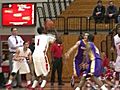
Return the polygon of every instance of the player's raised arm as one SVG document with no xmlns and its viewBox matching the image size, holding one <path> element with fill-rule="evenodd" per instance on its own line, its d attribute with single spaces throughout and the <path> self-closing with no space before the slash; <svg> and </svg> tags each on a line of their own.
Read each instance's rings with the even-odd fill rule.
<svg viewBox="0 0 120 90">
<path fill-rule="evenodd" d="M 77 48 L 78 48 L 79 44 L 80 46 L 80 41 L 76 41 L 78 42 L 73 46 L 65 53 L 65 57 L 66 59 L 69 58 L 70 54 Z"/>
</svg>

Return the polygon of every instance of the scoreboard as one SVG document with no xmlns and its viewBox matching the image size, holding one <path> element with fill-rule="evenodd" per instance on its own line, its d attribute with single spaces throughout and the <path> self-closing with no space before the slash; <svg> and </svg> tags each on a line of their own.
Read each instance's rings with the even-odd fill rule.
<svg viewBox="0 0 120 90">
<path fill-rule="evenodd" d="M 36 17 L 35 12 L 35 8 L 36 4 L 34 3 L 6 3 L 8 4 L 4 3 L 2 5 L 2 25 L 5 26 L 30 26 L 35 25 L 35 20 L 36 22 L 35 17 Z"/>
</svg>

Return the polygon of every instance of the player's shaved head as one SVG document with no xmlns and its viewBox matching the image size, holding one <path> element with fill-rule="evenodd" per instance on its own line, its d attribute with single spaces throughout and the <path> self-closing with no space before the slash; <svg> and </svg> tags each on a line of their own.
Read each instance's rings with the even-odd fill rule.
<svg viewBox="0 0 120 90">
<path fill-rule="evenodd" d="M 37 30 L 38 34 L 42 34 L 44 32 L 44 28 L 42 27 L 38 27 Z"/>
</svg>

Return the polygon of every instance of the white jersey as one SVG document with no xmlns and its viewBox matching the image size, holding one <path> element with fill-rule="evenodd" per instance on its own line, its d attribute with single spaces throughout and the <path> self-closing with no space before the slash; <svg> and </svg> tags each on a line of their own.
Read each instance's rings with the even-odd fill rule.
<svg viewBox="0 0 120 90">
<path fill-rule="evenodd" d="M 18 73 L 17 72 L 19 71 L 20 74 L 25 74 L 30 73 L 30 69 L 28 64 L 26 60 L 26 56 L 27 58 L 28 56 L 31 52 L 29 48 L 28 47 L 27 51 L 24 52 L 23 47 L 19 47 L 18 49 L 20 50 L 19 56 L 25 57 L 24 60 L 20 61 L 14 61 L 13 59 L 13 67 L 12 72 Z"/>
<path fill-rule="evenodd" d="M 55 36 L 46 34 L 43 34 L 35 36 L 35 49 L 33 53 L 33 61 L 34 65 L 35 73 L 37 76 L 44 75 L 42 76 L 47 76 L 50 70 L 50 67 L 48 59 L 46 55 L 47 50 L 50 42 L 54 42 L 55 40 Z"/>
<path fill-rule="evenodd" d="M 26 51 L 23 50 L 23 47 L 19 47 L 18 49 L 20 50 L 19 56 L 24 57 L 28 57 L 28 56 L 31 52 L 31 51 L 28 47 Z"/>
<path fill-rule="evenodd" d="M 117 52 L 117 56 L 115 64 L 115 71 L 120 72 L 120 36 L 119 38 L 118 34 L 114 36 L 114 42 Z"/>
<path fill-rule="evenodd" d="M 119 38 L 118 34 L 114 36 L 114 43 L 117 51 L 117 55 L 120 56 L 120 36 Z"/>
<path fill-rule="evenodd" d="M 55 40 L 55 36 L 46 34 L 43 34 L 35 36 L 35 48 L 34 53 L 39 53 L 43 52 L 46 53 L 50 42 L 56 41 Z"/>
</svg>

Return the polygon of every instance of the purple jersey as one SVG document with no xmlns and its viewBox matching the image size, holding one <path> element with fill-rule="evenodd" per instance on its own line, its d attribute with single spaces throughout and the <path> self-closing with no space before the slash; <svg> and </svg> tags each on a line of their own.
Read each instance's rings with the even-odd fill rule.
<svg viewBox="0 0 120 90">
<path fill-rule="evenodd" d="M 93 44 L 95 43 L 89 42 L 92 53 L 94 57 L 95 62 L 95 66 L 94 73 L 92 73 L 96 76 L 99 76 L 101 73 L 101 69 L 102 71 L 101 66 L 101 59 L 99 53 L 95 53 L 98 52 L 96 50 L 96 46 Z M 80 47 L 85 47 L 85 42 L 84 44 L 83 40 L 80 40 L 80 44 L 78 48 L 78 52 L 75 58 L 75 68 L 77 76 L 79 77 L 81 72 L 82 72 L 80 66 L 81 62 L 82 64 L 83 58 L 83 54 L 84 50 Z M 85 71 L 86 75 L 88 73 L 90 73 L 91 61 L 88 56 L 87 60 L 88 58 L 87 62 L 88 60 L 87 64 L 88 62 L 88 67 Z"/>
</svg>

